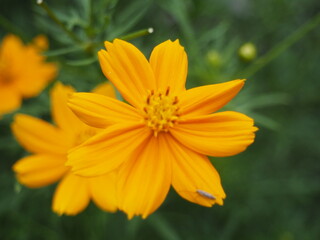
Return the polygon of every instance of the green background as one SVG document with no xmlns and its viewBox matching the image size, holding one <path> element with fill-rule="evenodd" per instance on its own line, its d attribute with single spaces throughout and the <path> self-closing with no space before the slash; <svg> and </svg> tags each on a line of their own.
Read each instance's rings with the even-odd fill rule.
<svg viewBox="0 0 320 240">
<path fill-rule="evenodd" d="M 96 60 L 96 51 L 102 48 L 102 42 L 150 27 L 154 28 L 155 33 L 130 40 L 148 56 L 154 46 L 168 39 L 174 40 L 178 38 L 188 53 L 189 63 L 188 88 L 241 78 L 248 78 L 244 90 L 225 108 L 245 113 L 254 118 L 259 129 L 255 143 L 242 154 L 227 158 L 212 158 L 212 162 L 219 172 L 227 195 L 224 206 L 202 207 L 185 201 L 172 191 L 159 209 L 144 221 L 138 216 L 129 222 L 123 213 L 110 214 L 102 211 L 92 204 L 82 213 L 74 217 L 58 216 L 51 211 L 51 200 L 55 185 L 39 189 L 29 189 L 18 184 L 11 169 L 12 164 L 26 154 L 11 135 L 10 126 L 14 113 L 5 115 L 0 123 L 0 239 L 62 239 L 204 239 L 225 240 L 229 239 L 268 240 L 320 239 L 319 215 L 320 211 L 320 142 L 319 138 L 320 120 L 319 116 L 320 102 L 319 58 L 320 46 L 319 16 L 320 4 L 318 0 L 215 0 L 112 1 L 102 0 L 45 1 L 50 8 L 67 28 L 76 35 L 78 41 L 71 40 L 35 1 L 1 0 L 0 17 L 0 38 L 11 31 L 28 41 L 41 32 L 50 38 L 49 60 L 57 62 L 60 69 L 58 79 L 64 83 L 73 85 L 79 91 L 87 91 L 105 79 Z M 50 120 L 48 92 L 51 85 L 37 98 L 25 100 L 22 107 L 17 111 Z M 252 61 L 243 61 L 238 54 L 239 46 L 251 41 L 256 47 L 258 57 Z"/>
</svg>

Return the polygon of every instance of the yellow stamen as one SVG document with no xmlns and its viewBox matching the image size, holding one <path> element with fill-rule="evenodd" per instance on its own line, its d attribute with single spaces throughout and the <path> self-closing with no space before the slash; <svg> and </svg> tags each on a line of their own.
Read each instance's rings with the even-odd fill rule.
<svg viewBox="0 0 320 240">
<path fill-rule="evenodd" d="M 177 96 L 170 96 L 170 88 L 168 87 L 164 93 L 159 92 L 155 94 L 154 90 L 150 91 L 149 92 L 146 98 L 146 103 L 143 109 L 146 123 L 147 126 L 151 128 L 154 132 L 154 136 L 157 136 L 160 131 L 168 132 L 169 128 L 173 127 L 178 119 L 178 111 L 179 109 L 177 105 L 178 104 L 178 100 Z"/>
</svg>

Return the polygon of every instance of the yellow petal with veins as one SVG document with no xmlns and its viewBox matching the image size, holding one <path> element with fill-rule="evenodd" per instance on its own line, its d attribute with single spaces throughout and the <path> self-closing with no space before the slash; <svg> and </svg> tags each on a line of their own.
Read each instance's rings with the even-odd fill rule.
<svg viewBox="0 0 320 240">
<path fill-rule="evenodd" d="M 134 154 L 144 148 L 145 144 L 152 134 L 150 130 L 141 124 L 116 124 L 104 130 L 69 152 L 67 165 L 72 167 L 72 171 L 76 174 L 83 176 L 96 176 L 104 174 L 114 170 L 119 167 L 122 163 L 131 159 Z"/>
<path fill-rule="evenodd" d="M 98 207 L 105 211 L 111 212 L 115 212 L 117 209 L 116 187 L 116 172 L 110 172 L 110 173 L 96 177 L 86 178 L 89 182 L 90 190 L 90 192 L 92 199 Z"/>
<path fill-rule="evenodd" d="M 150 64 L 153 70 L 156 79 L 157 85 L 157 91 L 165 91 L 169 86 L 170 90 L 170 93 L 174 95 L 179 93 L 185 90 L 185 84 L 187 76 L 188 64 L 187 56 L 185 52 L 183 47 L 179 44 L 179 40 L 175 40 L 173 43 L 171 40 L 168 40 L 156 46 L 153 50 L 150 57 Z"/>
<path fill-rule="evenodd" d="M 179 195 L 191 202 L 199 204 L 204 206 L 209 207 L 216 203 L 220 205 L 223 205 L 223 200 L 226 196 L 222 187 L 221 184 L 219 175 L 206 156 L 197 153 L 185 147 L 180 143 L 175 140 L 168 134 L 166 139 L 170 141 L 169 147 L 171 152 L 172 162 L 172 184 Z"/>
<path fill-rule="evenodd" d="M 178 96 L 179 100 L 180 110 L 180 114 L 186 116 L 196 116 L 208 114 L 212 113 L 218 110 L 228 103 L 232 98 L 236 96 L 239 91 L 240 91 L 244 84 L 244 80 L 234 80 L 228 82 L 217 84 L 203 86 L 190 89 L 182 93 Z"/>
<path fill-rule="evenodd" d="M 230 111 L 226 112 L 222 112 L 204 116 L 196 117 L 191 117 L 182 121 L 169 132 L 182 144 L 199 153 L 206 155 L 218 157 L 231 156 L 239 153 L 243 151 L 254 141 L 255 136 L 254 132 L 258 129 L 253 126 L 254 123 L 252 118 L 240 113 Z"/>
<path fill-rule="evenodd" d="M 156 83 L 153 72 L 146 58 L 136 47 L 129 43 L 119 39 L 115 39 L 113 43 L 109 42 L 105 42 L 105 44 L 107 51 L 103 50 L 99 51 L 98 55 L 101 67 L 104 74 L 116 87 L 127 101 L 134 106 L 139 108 L 144 98 L 147 89 L 155 89 Z"/>
<path fill-rule="evenodd" d="M 51 100 L 51 106 L 53 118 L 54 122 L 65 132 L 67 133 L 68 137 L 72 137 L 77 134 L 85 127 L 83 122 L 73 113 L 67 105 L 68 96 L 76 91 L 70 86 L 66 86 L 59 82 L 54 85 L 54 86 L 51 90 L 50 94 Z"/>
<path fill-rule="evenodd" d="M 66 154 L 69 148 L 72 144 L 66 136 L 64 132 L 48 123 L 42 120 L 28 115 L 22 114 L 15 114 L 14 121 L 11 126 L 13 131 L 14 135 L 21 145 L 29 151 L 33 153 L 41 153 L 62 154 Z"/>
<path fill-rule="evenodd" d="M 66 160 L 66 157 L 62 155 L 44 154 L 37 154 L 29 156 L 23 158 L 18 161 L 13 165 L 13 169 L 16 174 L 17 178 L 20 183 L 32 188 L 38 187 L 42 187 L 53 183 L 59 180 L 68 170 L 68 169 L 64 164 Z"/>
<path fill-rule="evenodd" d="M 91 126 L 100 128 L 104 128 L 116 123 L 127 122 L 134 122 L 141 121 L 142 118 L 135 109 L 131 106 L 115 99 L 105 96 L 99 94 L 91 93 L 76 93 L 71 96 L 68 105 L 72 110 L 82 121 Z"/>
<path fill-rule="evenodd" d="M 163 202 L 169 190 L 171 182 L 171 156 L 167 149 L 167 144 L 162 133 L 157 137 L 152 137 L 140 152 L 131 156 L 131 159 L 122 165 L 119 172 L 117 188 L 118 190 L 119 208 L 127 213 L 129 220 L 135 215 L 141 215 L 145 218 L 157 209 Z"/>
<path fill-rule="evenodd" d="M 59 184 L 54 194 L 52 206 L 53 211 L 60 215 L 64 214 L 67 215 L 76 215 L 82 211 L 86 208 L 90 201 L 89 183 L 87 179 L 82 177 L 77 176 L 71 173 L 66 175 Z"/>
</svg>

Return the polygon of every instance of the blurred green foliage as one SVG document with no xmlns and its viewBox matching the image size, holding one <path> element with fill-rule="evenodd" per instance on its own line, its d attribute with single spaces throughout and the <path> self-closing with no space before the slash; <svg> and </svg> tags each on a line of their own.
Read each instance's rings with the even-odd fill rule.
<svg viewBox="0 0 320 240">
<path fill-rule="evenodd" d="M 131 41 L 148 56 L 154 46 L 167 39 L 180 39 L 188 54 L 189 64 L 188 87 L 221 82 L 238 78 L 248 78 L 245 89 L 225 108 L 243 112 L 254 118 L 259 128 L 255 142 L 245 153 L 229 158 L 213 158 L 212 162 L 220 173 L 227 196 L 224 207 L 205 208 L 185 201 L 172 191 L 160 209 L 145 220 L 138 218 L 128 221 L 123 213 L 110 214 L 101 211 L 92 204 L 87 210 L 75 217 L 58 216 L 51 211 L 51 199 L 54 186 L 38 189 L 28 189 L 18 184 L 11 169 L 13 163 L 26 154 L 10 133 L 10 123 L 14 114 L 6 115 L 0 122 L 0 239 L 26 240 L 31 239 L 167 239 L 171 240 L 186 239 L 206 239 L 226 240 L 231 239 L 276 240 L 320 239 L 319 216 L 320 185 L 319 142 L 320 77 L 319 59 L 320 45 L 319 16 L 320 4 L 318 0 L 256 0 L 153 0 L 102 0 L 44 1 L 65 29 L 48 17 L 48 12 L 34 1 L 2 0 L 0 14 L 0 38 L 11 31 L 29 42 L 36 34 L 45 33 L 50 39 L 50 50 L 46 53 L 50 61 L 58 62 L 60 70 L 57 80 L 72 85 L 79 91 L 86 91 L 104 80 L 96 56 L 96 51 L 104 46 L 102 42 L 153 26 L 154 34 L 137 38 Z M 22 108 L 17 111 L 50 120 L 49 86 L 40 96 L 24 101 Z M 257 57 L 251 61 L 242 61 L 237 50 L 246 42 L 253 42 L 257 50 Z"/>
</svg>

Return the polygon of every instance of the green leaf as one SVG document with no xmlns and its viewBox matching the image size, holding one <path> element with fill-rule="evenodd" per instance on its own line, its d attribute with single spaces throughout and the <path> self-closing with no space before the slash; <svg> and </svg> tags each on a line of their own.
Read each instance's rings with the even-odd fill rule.
<svg viewBox="0 0 320 240">
<path fill-rule="evenodd" d="M 69 65 L 74 66 L 82 66 L 89 65 L 97 61 L 97 57 L 92 57 L 83 59 L 79 60 L 75 60 L 65 62 Z"/>
<path fill-rule="evenodd" d="M 255 97 L 250 101 L 247 101 L 239 106 L 239 108 L 244 109 L 247 111 L 259 108 L 268 107 L 278 105 L 285 105 L 290 103 L 290 97 L 288 94 L 284 93 L 268 93 L 270 94 L 265 94 Z"/>
<path fill-rule="evenodd" d="M 122 35 L 130 29 L 144 16 L 148 9 L 150 5 L 151 1 L 149 0 L 141 0 L 139 1 L 134 1 L 124 9 L 119 10 L 119 14 L 117 11 L 114 14 L 114 21 L 112 25 L 108 30 L 109 33 L 108 38 L 110 40 L 121 35 Z"/>
<path fill-rule="evenodd" d="M 48 57 L 58 56 L 66 54 L 75 52 L 80 51 L 84 50 L 83 49 L 83 47 L 79 46 L 70 46 L 72 47 L 60 48 L 62 49 L 51 50 L 44 52 L 44 55 Z"/>
</svg>

